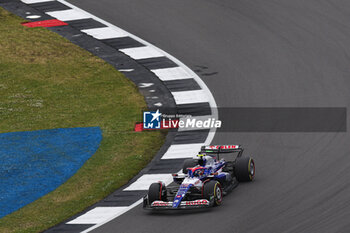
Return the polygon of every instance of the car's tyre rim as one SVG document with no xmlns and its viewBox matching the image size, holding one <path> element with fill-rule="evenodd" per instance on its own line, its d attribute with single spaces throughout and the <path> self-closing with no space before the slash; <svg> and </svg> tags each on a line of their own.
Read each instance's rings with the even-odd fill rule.
<svg viewBox="0 0 350 233">
<path fill-rule="evenodd" d="M 250 180 L 253 180 L 255 175 L 255 165 L 253 159 L 250 159 L 248 164 L 248 168 L 249 176 Z"/>
<path fill-rule="evenodd" d="M 219 205 L 221 204 L 222 200 L 222 191 L 220 185 L 217 183 L 215 186 L 215 196 L 216 204 Z"/>
</svg>

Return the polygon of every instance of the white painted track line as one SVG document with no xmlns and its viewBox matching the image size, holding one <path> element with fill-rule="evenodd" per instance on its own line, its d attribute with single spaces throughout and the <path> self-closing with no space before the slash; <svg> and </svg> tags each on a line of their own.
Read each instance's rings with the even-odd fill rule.
<svg viewBox="0 0 350 233">
<path fill-rule="evenodd" d="M 44 2 L 55 1 L 53 0 L 20 0 L 24 3 L 29 4 L 39 3 Z"/>
<path fill-rule="evenodd" d="M 185 79 L 190 79 L 195 77 L 186 71 L 184 68 L 180 67 L 175 67 L 173 68 L 169 68 L 157 69 L 151 70 L 153 73 L 163 81 L 167 81 Z"/>
<path fill-rule="evenodd" d="M 83 32 L 94 37 L 95 38 L 100 40 L 103 39 L 107 39 L 116 38 L 125 37 L 128 35 L 122 30 L 117 30 L 114 28 L 106 27 L 102 27 L 104 28 L 97 28 L 81 30 Z"/>
<path fill-rule="evenodd" d="M 153 183 L 160 181 L 163 181 L 166 185 L 170 184 L 173 180 L 172 175 L 170 174 L 146 174 L 142 176 L 129 186 L 122 191 L 142 190 L 148 190 L 150 185 Z"/>
<path fill-rule="evenodd" d="M 121 49 L 119 50 L 132 58 L 136 60 L 141 59 L 152 58 L 156 57 L 160 57 L 164 56 L 162 53 L 152 47 L 148 46 L 142 46 L 144 47 L 129 48 L 125 49 Z"/>
<path fill-rule="evenodd" d="M 78 11 L 74 9 L 68 9 L 70 10 L 56 11 L 47 12 L 45 13 L 53 17 L 59 19 L 57 20 L 65 21 L 76 20 L 90 18 L 90 16 L 80 11 Z"/>
<path fill-rule="evenodd" d="M 96 207 L 75 219 L 67 223 L 68 224 L 98 224 L 103 222 L 118 214 L 123 213 L 123 211 L 127 209 L 129 207 Z"/>
<path fill-rule="evenodd" d="M 187 91 L 171 92 L 174 98 L 177 105 L 183 104 L 187 104 L 200 103 L 207 102 L 209 101 L 206 92 L 202 90 L 197 90 L 193 91 Z"/>
<path fill-rule="evenodd" d="M 203 144 L 201 143 L 199 144 L 187 144 L 171 145 L 167 151 L 163 156 L 161 159 L 174 159 L 187 158 L 191 158 L 196 155 L 197 155 L 200 150 L 201 146 L 203 146 Z"/>
</svg>

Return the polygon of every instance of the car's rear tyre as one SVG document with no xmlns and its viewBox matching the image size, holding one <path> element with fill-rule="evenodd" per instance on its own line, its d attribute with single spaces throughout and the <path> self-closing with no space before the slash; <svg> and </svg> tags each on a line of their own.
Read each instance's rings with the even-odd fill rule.
<svg viewBox="0 0 350 233">
<path fill-rule="evenodd" d="M 214 198 L 213 203 L 214 206 L 218 206 L 221 205 L 223 197 L 223 194 L 221 185 L 218 181 L 210 180 L 211 181 L 204 182 L 203 187 L 202 195 L 204 199 L 206 199 L 210 201 L 213 197 Z"/>
<path fill-rule="evenodd" d="M 156 183 L 152 183 L 149 188 L 148 192 L 148 196 L 149 204 L 153 203 L 155 201 L 167 201 L 167 192 L 165 184 L 163 182 L 160 182 Z"/>
<path fill-rule="evenodd" d="M 236 159 L 235 168 L 235 175 L 238 181 L 241 182 L 248 182 L 253 180 L 255 176 L 255 164 L 253 159 L 249 157 L 240 157 Z"/>
<path fill-rule="evenodd" d="M 185 174 L 187 174 L 187 169 L 190 168 L 194 167 L 198 165 L 198 161 L 193 159 L 186 159 L 184 162 L 182 172 Z"/>
</svg>

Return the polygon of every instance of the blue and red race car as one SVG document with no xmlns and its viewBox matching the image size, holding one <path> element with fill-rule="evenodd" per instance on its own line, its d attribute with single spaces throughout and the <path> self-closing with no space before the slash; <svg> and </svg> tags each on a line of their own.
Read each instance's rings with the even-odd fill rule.
<svg viewBox="0 0 350 233">
<path fill-rule="evenodd" d="M 255 164 L 252 158 L 242 156 L 243 150 L 240 145 L 217 145 L 213 146 L 203 146 L 198 155 L 194 158 L 185 160 L 183 166 L 182 173 L 173 174 L 174 183 L 168 186 L 161 181 L 150 185 L 148 193 L 144 198 L 142 206 L 146 209 L 180 209 L 210 207 L 221 205 L 223 197 L 235 188 L 239 182 L 244 182 L 253 181 L 255 174 Z"/>
</svg>

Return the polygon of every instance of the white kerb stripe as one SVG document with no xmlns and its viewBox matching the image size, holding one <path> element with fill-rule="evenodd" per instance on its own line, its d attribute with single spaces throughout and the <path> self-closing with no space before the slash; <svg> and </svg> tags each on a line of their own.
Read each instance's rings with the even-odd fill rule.
<svg viewBox="0 0 350 233">
<path fill-rule="evenodd" d="M 124 189 L 124 191 L 139 190 L 148 190 L 150 185 L 153 183 L 160 181 L 164 182 L 167 185 L 171 183 L 173 181 L 172 176 L 171 174 L 146 174 L 142 176 L 129 186 L 128 187 Z"/>
<path fill-rule="evenodd" d="M 53 0 L 20 0 L 24 3 L 29 4 L 39 3 L 42 2 L 55 1 Z"/>
<path fill-rule="evenodd" d="M 194 76 L 181 67 L 173 67 L 175 68 L 170 68 L 158 69 L 150 70 L 154 73 L 163 81 L 177 80 L 182 79 L 187 79 L 194 78 Z"/>
<path fill-rule="evenodd" d="M 124 213 L 124 210 L 128 208 L 129 207 L 97 207 L 93 209 L 73 220 L 69 222 L 66 223 L 69 224 L 98 224 L 103 222 L 112 217 L 116 216 L 116 215 Z"/>
<path fill-rule="evenodd" d="M 156 49 L 152 47 L 148 46 L 141 46 L 143 47 L 129 48 L 125 49 L 121 49 L 119 50 L 132 58 L 137 60 L 139 59 L 143 59 L 156 57 L 160 57 L 164 56 L 163 54 Z"/>
<path fill-rule="evenodd" d="M 203 146 L 203 144 L 180 144 L 178 145 L 172 145 L 168 148 L 167 152 L 163 155 L 162 159 L 174 159 L 187 158 L 191 158 L 196 155 L 197 155 L 200 150 L 201 146 Z"/>
<path fill-rule="evenodd" d="M 59 20 L 64 21 L 74 20 L 90 18 L 91 17 L 87 14 L 84 14 L 83 12 L 75 10 L 76 9 L 68 9 L 70 10 L 55 11 L 47 12 L 45 13 Z"/>
<path fill-rule="evenodd" d="M 171 92 L 174 98 L 177 105 L 182 104 L 200 103 L 209 101 L 207 94 L 207 92 L 205 92 L 202 90 L 196 90 L 194 91 L 185 91 L 175 92 Z"/>
<path fill-rule="evenodd" d="M 102 28 L 97 28 L 81 30 L 83 32 L 87 34 L 92 36 L 97 39 L 108 39 L 113 38 L 126 37 L 127 35 L 124 30 L 119 30 L 114 28 L 108 27 L 104 27 Z"/>
</svg>

